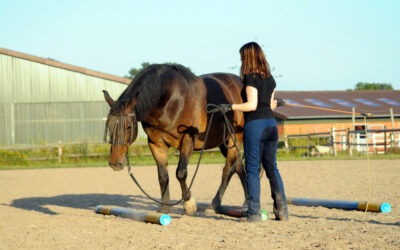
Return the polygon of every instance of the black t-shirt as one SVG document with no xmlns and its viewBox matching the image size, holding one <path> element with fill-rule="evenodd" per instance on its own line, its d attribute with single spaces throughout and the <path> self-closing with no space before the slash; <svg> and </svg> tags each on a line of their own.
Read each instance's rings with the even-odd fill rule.
<svg viewBox="0 0 400 250">
<path fill-rule="evenodd" d="M 258 102 L 256 110 L 248 112 L 244 112 L 244 117 L 246 122 L 257 119 L 272 118 L 274 117 L 273 113 L 270 107 L 271 96 L 276 86 L 276 83 L 272 75 L 269 78 L 263 79 L 260 74 L 252 73 L 244 76 L 244 84 L 243 88 L 241 92 L 241 96 L 243 100 L 243 102 L 247 102 L 247 98 L 246 89 L 247 86 L 251 86 L 257 89 L 258 95 Z"/>
</svg>

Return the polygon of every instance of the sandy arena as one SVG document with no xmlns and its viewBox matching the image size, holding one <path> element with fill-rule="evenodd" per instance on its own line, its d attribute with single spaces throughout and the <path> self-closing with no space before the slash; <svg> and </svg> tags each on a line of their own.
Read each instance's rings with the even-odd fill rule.
<svg viewBox="0 0 400 250">
<path fill-rule="evenodd" d="M 275 222 L 272 210 L 272 203 L 267 177 L 262 177 L 262 206 L 270 213 L 270 220 L 260 223 L 244 223 L 235 218 L 222 215 L 207 215 L 201 212 L 193 216 L 185 216 L 182 205 L 175 206 L 170 215 L 173 221 L 169 225 L 163 226 L 112 216 L 99 215 L 93 211 L 98 204 L 111 205 L 143 211 L 155 211 L 158 207 L 155 203 L 145 197 L 131 180 L 126 171 L 115 172 L 109 167 L 95 168 L 51 169 L 0 171 L 0 249 L 192 249 L 382 249 L 400 249 L 400 160 L 375 160 L 371 162 L 371 201 L 388 202 L 392 207 L 391 213 L 378 213 L 311 207 L 289 206 L 289 222 Z M 319 161 L 279 162 L 278 164 L 285 186 L 287 196 L 293 197 L 333 199 L 363 201 L 368 199 L 368 173 L 366 160 L 351 160 L 347 161 Z M 210 202 L 219 186 L 223 164 L 202 165 L 192 188 L 192 196 L 199 202 Z M 151 167 L 134 167 L 133 171 L 146 190 L 158 198 L 160 197 L 156 168 Z M 232 179 L 223 201 L 223 205 L 241 205 L 244 198 L 239 178 L 235 175 Z M 170 166 L 170 191 L 172 200 L 179 200 L 181 193 L 179 184 L 175 177 L 175 166 Z M 196 166 L 189 166 L 189 181 Z"/>
</svg>

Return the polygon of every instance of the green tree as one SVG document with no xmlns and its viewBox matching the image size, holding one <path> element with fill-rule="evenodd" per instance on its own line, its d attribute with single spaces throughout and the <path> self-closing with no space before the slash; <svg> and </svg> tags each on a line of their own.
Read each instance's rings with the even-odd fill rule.
<svg viewBox="0 0 400 250">
<path fill-rule="evenodd" d="M 144 62 L 142 63 L 140 68 L 131 68 L 128 72 L 129 75 L 125 76 L 125 78 L 133 79 L 139 72 L 149 66 L 151 64 L 148 62 Z M 170 62 L 165 62 L 164 64 L 172 65 L 174 64 L 178 64 L 176 63 Z M 185 67 L 190 71 L 192 70 L 189 67 Z"/>
<path fill-rule="evenodd" d="M 358 82 L 355 87 L 355 90 L 393 90 L 393 88 L 391 84 L 387 83 L 372 83 L 362 82 Z"/>
</svg>

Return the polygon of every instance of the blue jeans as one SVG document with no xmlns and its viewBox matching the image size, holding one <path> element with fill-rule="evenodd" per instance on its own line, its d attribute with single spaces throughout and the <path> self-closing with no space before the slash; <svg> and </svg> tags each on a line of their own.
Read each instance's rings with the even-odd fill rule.
<svg viewBox="0 0 400 250">
<path fill-rule="evenodd" d="M 271 191 L 271 196 L 274 201 L 274 213 L 278 218 L 278 215 L 287 217 L 287 206 L 282 179 L 278 170 L 276 162 L 276 153 L 278 141 L 278 131 L 275 119 L 272 118 L 268 119 L 259 119 L 244 123 L 244 143 L 245 163 L 247 174 L 248 196 L 247 200 L 248 206 L 248 216 L 260 214 L 260 176 L 259 178 L 260 163 L 264 168 L 270 183 Z"/>
</svg>

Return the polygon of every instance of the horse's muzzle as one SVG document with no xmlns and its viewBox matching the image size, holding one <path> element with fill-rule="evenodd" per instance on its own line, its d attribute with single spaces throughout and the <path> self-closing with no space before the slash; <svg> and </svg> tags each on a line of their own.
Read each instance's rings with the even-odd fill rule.
<svg viewBox="0 0 400 250">
<path fill-rule="evenodd" d="M 119 171 L 123 170 L 124 166 L 124 164 L 120 162 L 118 163 L 113 163 L 109 161 L 109 164 L 111 168 L 115 171 Z"/>
</svg>

